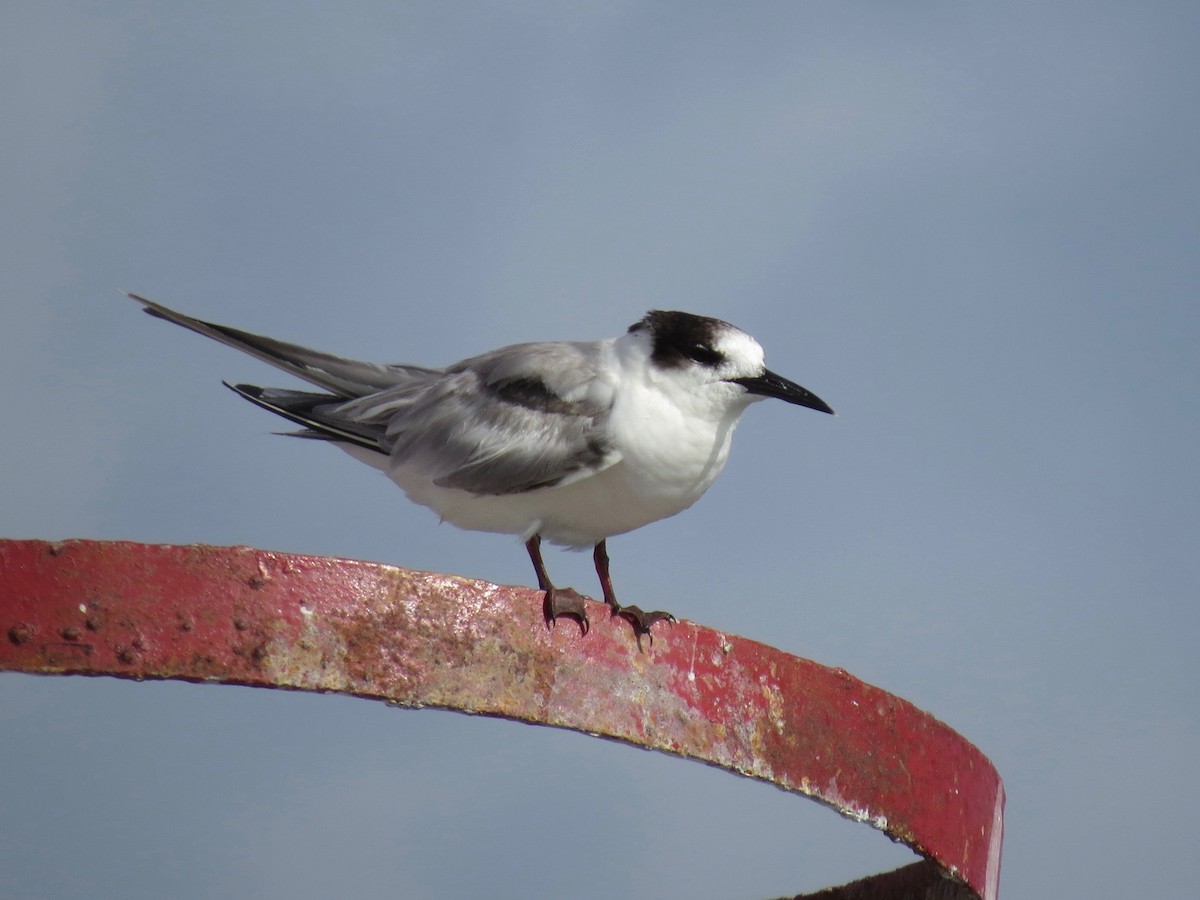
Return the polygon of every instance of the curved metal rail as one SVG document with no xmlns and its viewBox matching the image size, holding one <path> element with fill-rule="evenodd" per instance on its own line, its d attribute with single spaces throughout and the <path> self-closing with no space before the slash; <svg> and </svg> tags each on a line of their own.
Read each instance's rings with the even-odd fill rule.
<svg viewBox="0 0 1200 900">
<path fill-rule="evenodd" d="M 640 653 L 628 626 L 598 611 L 586 639 L 574 627 L 543 628 L 540 592 L 372 563 L 286 554 L 241 547 L 161 546 L 116 542 L 0 541 L 0 670 L 212 682 L 343 693 L 413 708 L 428 706 L 568 728 L 708 763 L 812 798 L 909 846 L 927 860 L 812 897 L 996 898 L 1002 837 L 1003 785 L 989 759 L 952 729 L 908 703 L 845 672 L 682 620 Z"/>
</svg>

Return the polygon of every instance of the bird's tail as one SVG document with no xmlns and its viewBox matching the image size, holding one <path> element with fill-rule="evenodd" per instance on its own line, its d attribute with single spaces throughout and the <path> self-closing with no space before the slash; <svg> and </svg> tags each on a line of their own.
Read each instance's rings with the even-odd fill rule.
<svg viewBox="0 0 1200 900">
<path fill-rule="evenodd" d="M 204 321 L 173 310 L 147 298 L 128 292 L 129 297 L 142 304 L 145 313 L 169 321 L 253 356 L 329 391 L 340 398 L 354 398 L 386 389 L 422 376 L 436 374 L 433 370 L 412 366 L 373 364 L 344 358 L 218 324 Z"/>
</svg>

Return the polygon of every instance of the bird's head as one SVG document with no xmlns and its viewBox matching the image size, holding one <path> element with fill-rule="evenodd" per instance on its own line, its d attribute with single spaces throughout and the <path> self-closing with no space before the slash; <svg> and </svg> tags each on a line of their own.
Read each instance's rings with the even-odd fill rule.
<svg viewBox="0 0 1200 900">
<path fill-rule="evenodd" d="M 648 364 L 661 383 L 670 385 L 677 390 L 693 392 L 738 411 L 753 402 L 770 397 L 823 412 L 833 413 L 832 409 L 812 392 L 766 368 L 763 349 L 753 337 L 728 322 L 684 312 L 653 310 L 629 328 L 627 335 L 644 346 Z"/>
</svg>

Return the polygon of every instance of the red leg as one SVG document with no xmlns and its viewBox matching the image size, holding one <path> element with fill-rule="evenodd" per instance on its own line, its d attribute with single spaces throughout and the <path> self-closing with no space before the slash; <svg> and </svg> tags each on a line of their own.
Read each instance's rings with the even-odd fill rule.
<svg viewBox="0 0 1200 900">
<path fill-rule="evenodd" d="M 656 622 L 663 621 L 675 622 L 675 617 L 668 612 L 658 611 L 645 612 L 636 606 L 622 606 L 617 600 L 612 586 L 609 568 L 609 559 L 606 549 L 606 541 L 602 540 L 595 546 L 593 556 L 596 570 L 602 589 L 605 602 L 610 606 L 612 616 L 619 615 L 628 620 L 634 628 L 640 650 L 641 646 L 640 642 L 642 634 L 649 635 L 652 646 L 653 638 L 650 629 Z"/>
<path fill-rule="evenodd" d="M 538 581 L 539 588 L 545 592 L 543 611 L 547 626 L 552 626 L 559 616 L 565 615 L 578 619 L 582 633 L 586 634 L 591 626 L 586 611 L 584 598 L 571 588 L 556 588 L 550 580 L 540 552 L 541 537 L 535 534 L 525 545 L 531 559 Z"/>
<path fill-rule="evenodd" d="M 609 570 L 609 558 L 606 551 L 606 541 L 602 540 L 595 546 L 593 556 L 596 570 L 602 589 L 604 601 L 609 605 L 614 614 L 619 613 L 621 607 L 615 596 L 611 581 Z"/>
</svg>

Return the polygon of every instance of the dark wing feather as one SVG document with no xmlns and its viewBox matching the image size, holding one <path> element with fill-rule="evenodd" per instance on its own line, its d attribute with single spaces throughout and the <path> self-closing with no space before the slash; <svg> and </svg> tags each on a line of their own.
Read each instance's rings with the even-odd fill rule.
<svg viewBox="0 0 1200 900">
<path fill-rule="evenodd" d="M 223 382 L 225 386 L 256 405 L 304 427 L 305 431 L 290 435 L 351 444 L 386 455 L 382 442 L 385 430 L 380 426 L 365 425 L 336 414 L 339 398 L 330 394 L 294 391 Z"/>
</svg>

